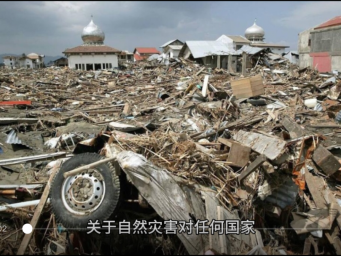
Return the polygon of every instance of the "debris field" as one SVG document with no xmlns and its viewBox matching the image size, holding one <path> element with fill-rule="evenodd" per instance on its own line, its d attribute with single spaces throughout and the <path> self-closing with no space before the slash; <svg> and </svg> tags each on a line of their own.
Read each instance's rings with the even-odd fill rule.
<svg viewBox="0 0 341 256">
<path fill-rule="evenodd" d="M 152 254 L 247 254 L 251 255 L 322 254 L 341 254 L 340 228 L 341 224 L 341 125 L 340 99 L 341 77 L 337 72 L 324 74 L 308 68 L 300 69 L 280 56 L 271 58 L 265 54 L 247 70 L 245 76 L 222 69 L 210 69 L 189 60 L 171 59 L 167 66 L 156 60 L 128 64 L 124 70 L 84 71 L 53 67 L 35 70 L 0 70 L 0 229 L 6 226 L 6 232 L 0 232 L 0 254 L 9 255 L 24 254 L 104 254 L 148 252 Z M 95 234 L 69 229 L 55 215 L 53 182 L 53 177 L 68 159 L 84 153 L 98 154 L 104 158 L 113 158 L 138 193 L 121 190 L 123 208 L 117 210 L 110 220 L 129 220 L 132 224 L 137 220 L 188 220 L 189 216 L 196 220 L 225 220 L 254 221 L 254 233 L 248 234 L 187 234 L 118 235 L 117 230 L 109 234 Z M 20 228 L 30 222 L 34 229 L 32 235 L 25 235 Z"/>
</svg>

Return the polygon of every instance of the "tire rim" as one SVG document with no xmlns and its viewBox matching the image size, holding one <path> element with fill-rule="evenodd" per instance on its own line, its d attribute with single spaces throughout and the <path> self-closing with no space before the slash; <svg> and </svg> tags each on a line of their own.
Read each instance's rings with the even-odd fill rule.
<svg viewBox="0 0 341 256">
<path fill-rule="evenodd" d="M 105 184 L 102 175 L 95 169 L 90 169 L 87 171 L 74 176 L 69 177 L 65 179 L 62 185 L 62 200 L 64 205 L 68 211 L 74 214 L 79 215 L 85 215 L 90 213 L 98 209 L 102 203 L 104 198 L 105 192 Z"/>
</svg>

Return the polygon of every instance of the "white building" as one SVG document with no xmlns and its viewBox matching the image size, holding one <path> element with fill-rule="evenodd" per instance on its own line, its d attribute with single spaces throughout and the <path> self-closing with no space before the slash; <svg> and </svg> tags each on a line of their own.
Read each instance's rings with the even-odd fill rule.
<svg viewBox="0 0 341 256">
<path fill-rule="evenodd" d="M 165 47 L 164 51 L 165 55 L 169 58 L 177 58 L 179 54 L 181 49 L 182 49 L 183 45 L 169 45 Z"/>
<path fill-rule="evenodd" d="M 242 36 L 236 36 L 226 35 L 222 35 L 215 41 L 219 41 L 224 43 L 227 44 L 230 49 L 238 50 L 243 47 L 242 46 L 246 45 L 250 45 L 251 42 L 249 40 Z"/>
<path fill-rule="evenodd" d="M 67 56 L 68 60 L 68 67 L 73 69 L 90 70 L 97 70 L 117 68 L 118 66 L 118 56 L 121 52 L 121 51 L 111 47 L 104 45 L 105 34 L 98 26 L 94 24 L 92 19 L 89 24 L 83 29 L 82 37 L 83 45 L 75 47 L 70 49 L 66 49 L 63 53 Z"/>
<path fill-rule="evenodd" d="M 128 62 L 134 62 L 134 53 L 128 51 L 128 50 L 124 50 L 120 52 L 118 56 L 119 56 L 119 62 L 123 62 L 121 63 Z"/>
<path fill-rule="evenodd" d="M 3 57 L 5 67 L 10 69 L 21 68 L 28 68 L 32 69 L 41 68 L 44 66 L 44 55 L 39 55 L 35 53 L 31 53 L 27 55 L 24 54 L 20 56 L 7 56 Z"/>
</svg>

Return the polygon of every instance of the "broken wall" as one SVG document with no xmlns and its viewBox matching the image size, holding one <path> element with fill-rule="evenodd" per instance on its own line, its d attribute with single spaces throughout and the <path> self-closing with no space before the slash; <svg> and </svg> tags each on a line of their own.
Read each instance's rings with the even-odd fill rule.
<svg viewBox="0 0 341 256">
<path fill-rule="evenodd" d="M 336 70 L 341 71 L 341 54 L 340 52 L 338 56 L 331 56 L 331 64 L 332 70 Z"/>
<path fill-rule="evenodd" d="M 311 48 L 309 45 L 309 40 L 310 32 L 314 29 L 312 28 L 299 33 L 298 47 L 299 57 L 299 64 L 300 68 L 311 67 L 312 65 L 312 59 L 309 54 L 311 50 Z"/>
<path fill-rule="evenodd" d="M 334 27 L 325 29 L 321 29 L 314 31 L 311 32 L 311 52 L 330 52 L 332 53 L 341 51 L 341 26 L 336 26 L 338 27 Z"/>
</svg>

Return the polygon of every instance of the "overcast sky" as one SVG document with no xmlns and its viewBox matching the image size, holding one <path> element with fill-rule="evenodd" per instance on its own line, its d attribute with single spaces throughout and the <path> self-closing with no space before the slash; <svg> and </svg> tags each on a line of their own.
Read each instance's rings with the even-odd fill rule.
<svg viewBox="0 0 341 256">
<path fill-rule="evenodd" d="M 71 48 L 82 44 L 81 36 L 82 30 L 90 21 L 92 14 L 94 22 L 105 32 L 105 44 L 118 49 L 132 51 L 136 47 L 158 47 L 171 39 L 188 40 L 215 40 L 223 34 L 230 35 L 244 35 L 245 30 L 253 24 L 255 18 L 257 18 L 257 24 L 265 30 L 265 41 L 269 43 L 279 43 L 289 45 L 293 51 L 297 49 L 298 33 L 307 29 L 313 27 L 341 14 L 341 2 L 255 2 L 214 2 L 210 1 L 190 2 L 85 2 L 37 2 L 0 2 L 0 53 L 8 53 L 17 54 L 34 52 L 52 56 L 61 55 L 66 48 Z"/>
</svg>

